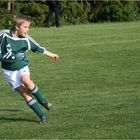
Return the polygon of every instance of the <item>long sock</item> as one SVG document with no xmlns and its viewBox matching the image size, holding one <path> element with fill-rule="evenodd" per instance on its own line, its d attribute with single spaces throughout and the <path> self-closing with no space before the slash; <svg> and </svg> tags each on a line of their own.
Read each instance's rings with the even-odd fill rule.
<svg viewBox="0 0 140 140">
<path fill-rule="evenodd" d="M 47 101 L 44 97 L 45 96 L 42 96 L 36 84 L 35 86 L 31 91 L 32 95 L 36 97 L 37 101 L 41 104 L 44 102 L 48 102 Z"/>
<path fill-rule="evenodd" d="M 43 97 L 45 96 L 42 96 L 37 86 L 35 85 L 34 89 L 31 90 L 32 95 L 36 97 L 37 101 L 44 107 L 48 110 L 50 110 L 50 109 L 52 105 L 53 104 L 48 104 L 48 101 Z"/>
<path fill-rule="evenodd" d="M 31 100 L 27 102 L 28 106 L 40 117 L 38 118 L 43 118 L 41 117 L 45 116 L 45 113 L 42 111 L 37 102 L 35 99 L 31 99 Z"/>
</svg>

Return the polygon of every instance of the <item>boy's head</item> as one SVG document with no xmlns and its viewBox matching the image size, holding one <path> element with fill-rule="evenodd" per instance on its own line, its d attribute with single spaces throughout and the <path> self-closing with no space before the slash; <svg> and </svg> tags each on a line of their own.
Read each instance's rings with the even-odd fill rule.
<svg viewBox="0 0 140 140">
<path fill-rule="evenodd" d="M 16 32 L 18 34 L 16 35 L 26 36 L 27 32 L 28 33 L 31 22 L 31 19 L 28 17 L 24 15 L 20 15 L 18 16 L 14 16 L 12 22 L 12 31 Z"/>
</svg>

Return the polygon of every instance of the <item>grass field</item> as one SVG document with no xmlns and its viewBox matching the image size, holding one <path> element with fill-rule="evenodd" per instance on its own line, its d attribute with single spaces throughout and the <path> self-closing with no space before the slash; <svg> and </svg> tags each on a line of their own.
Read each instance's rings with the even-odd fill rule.
<svg viewBox="0 0 140 140">
<path fill-rule="evenodd" d="M 39 28 L 31 28 L 30 35 L 49 50 L 60 55 L 60 61 L 55 62 L 41 55 L 35 54 L 29 52 L 28 54 L 30 62 L 31 76 L 33 81 L 35 81 L 40 88 L 44 96 L 53 104 L 53 108 L 50 112 L 46 112 L 49 118 L 49 123 L 46 125 L 41 125 L 38 118 L 28 107 L 21 97 L 18 95 L 13 94 L 10 88 L 0 74 L 0 139 L 133 139 L 140 138 L 140 22 L 130 22 L 128 23 L 118 23 L 98 24 L 67 26 L 58 29 L 53 27 L 49 29 Z"/>
</svg>

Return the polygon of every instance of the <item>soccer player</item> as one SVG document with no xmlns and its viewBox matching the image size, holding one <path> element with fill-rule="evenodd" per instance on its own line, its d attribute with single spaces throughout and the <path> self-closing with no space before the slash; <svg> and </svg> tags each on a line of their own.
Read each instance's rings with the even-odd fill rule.
<svg viewBox="0 0 140 140">
<path fill-rule="evenodd" d="M 2 72 L 3 76 L 5 79 L 15 91 L 19 92 L 27 103 L 28 106 L 37 114 L 43 124 L 48 122 L 48 118 L 47 116 L 40 107 L 38 103 L 39 103 L 43 106 L 48 110 L 50 109 L 51 105 L 45 98 L 46 97 L 42 96 L 40 91 L 38 87 L 30 78 L 30 71 L 28 65 L 28 59 L 26 55 L 26 51 L 29 50 L 36 52 L 41 53 L 53 59 L 54 60 L 58 60 L 59 56 L 58 55 L 51 52 L 42 47 L 34 40 L 28 35 L 27 35 L 31 23 L 31 19 L 28 17 L 24 15 L 20 15 L 18 16 L 14 16 L 13 20 L 12 21 L 12 26 L 11 30 L 4 30 L 0 32 L 0 57 L 2 68 Z"/>
</svg>

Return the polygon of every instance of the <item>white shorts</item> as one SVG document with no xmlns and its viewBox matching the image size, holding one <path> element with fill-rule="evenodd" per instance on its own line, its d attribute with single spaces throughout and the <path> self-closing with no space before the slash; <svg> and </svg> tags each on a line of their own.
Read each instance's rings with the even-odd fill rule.
<svg viewBox="0 0 140 140">
<path fill-rule="evenodd" d="M 13 90 L 18 87 L 22 85 L 23 85 L 21 76 L 25 74 L 29 74 L 30 76 L 30 72 L 28 66 L 25 66 L 25 67 L 19 70 L 13 71 L 8 70 L 4 69 L 2 69 L 2 72 L 3 76 L 8 83 L 9 83 Z"/>
</svg>

